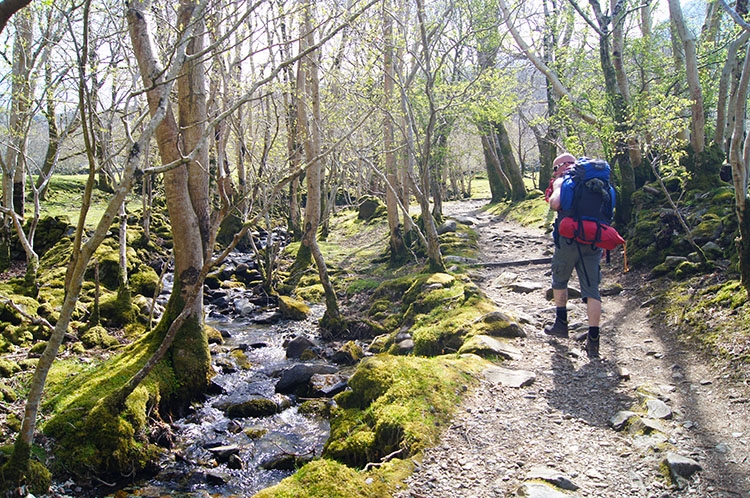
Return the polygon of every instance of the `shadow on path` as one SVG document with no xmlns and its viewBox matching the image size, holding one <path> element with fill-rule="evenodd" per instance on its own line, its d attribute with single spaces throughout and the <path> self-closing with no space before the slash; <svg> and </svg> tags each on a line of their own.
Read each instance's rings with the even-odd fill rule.
<svg viewBox="0 0 750 498">
<path fill-rule="evenodd" d="M 566 343 L 550 338 L 550 343 L 555 350 L 551 360 L 554 388 L 546 393 L 549 405 L 572 417 L 581 419 L 593 426 L 607 427 L 611 418 L 616 412 L 630 406 L 633 402 L 632 398 L 625 395 L 617 389 L 620 382 L 615 363 L 607 360 L 593 361 L 585 360 L 585 353 L 580 351 L 577 345 L 572 350 Z M 585 363 L 577 369 L 574 357 L 582 357 Z"/>
</svg>

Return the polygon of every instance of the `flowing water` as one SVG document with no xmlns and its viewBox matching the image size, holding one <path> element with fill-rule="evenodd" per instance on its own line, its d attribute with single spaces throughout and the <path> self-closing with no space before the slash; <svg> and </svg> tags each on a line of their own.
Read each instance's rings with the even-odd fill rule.
<svg viewBox="0 0 750 498">
<path fill-rule="evenodd" d="M 299 413 L 292 400 L 275 393 L 274 386 L 277 380 L 273 375 L 294 364 L 287 358 L 282 344 L 284 340 L 297 335 L 307 335 L 316 328 L 314 323 L 322 313 L 322 307 L 314 307 L 309 320 L 304 322 L 281 321 L 268 325 L 257 324 L 246 318 L 216 320 L 216 313 L 207 323 L 229 336 L 221 346 L 212 345 L 212 364 L 217 373 L 212 381 L 225 392 L 210 396 L 204 403 L 195 406 L 191 416 L 172 422 L 175 443 L 161 465 L 162 470 L 152 479 L 128 487 L 111 496 L 119 498 L 128 496 L 157 497 L 169 496 L 202 497 L 250 496 L 262 489 L 273 485 L 293 472 L 289 470 L 265 470 L 261 464 L 284 455 L 319 455 L 330 431 L 327 421 Z M 256 418 L 228 419 L 221 408 L 253 398 L 273 399 L 286 409 L 275 415 Z M 216 456 L 217 448 L 227 448 L 227 452 L 237 454 L 230 461 Z"/>
</svg>

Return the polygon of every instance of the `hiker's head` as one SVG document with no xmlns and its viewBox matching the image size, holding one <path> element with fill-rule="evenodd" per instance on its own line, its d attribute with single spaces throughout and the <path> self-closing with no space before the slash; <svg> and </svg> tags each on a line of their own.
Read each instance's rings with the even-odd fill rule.
<svg viewBox="0 0 750 498">
<path fill-rule="evenodd" d="M 553 176 L 558 177 L 562 175 L 575 163 L 576 159 L 574 156 L 568 153 L 563 153 L 555 158 L 553 162 Z"/>
</svg>

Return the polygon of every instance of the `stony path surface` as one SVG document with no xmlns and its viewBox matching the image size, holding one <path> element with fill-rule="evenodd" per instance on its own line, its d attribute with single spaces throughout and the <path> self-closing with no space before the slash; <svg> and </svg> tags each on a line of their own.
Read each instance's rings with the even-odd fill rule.
<svg viewBox="0 0 750 498">
<path fill-rule="evenodd" d="M 436 447 L 430 449 L 398 498 L 476 498 L 512 496 L 651 497 L 750 497 L 750 388 L 734 384 L 698 353 L 682 350 L 670 331 L 653 328 L 646 303 L 651 297 L 642 276 L 633 272 L 624 275 L 617 263 L 604 267 L 604 289 L 620 283 L 623 292 L 603 299 L 602 361 L 590 362 L 578 341 L 549 339 L 540 330 L 554 318 L 554 305 L 544 297 L 550 281 L 548 264 L 476 270 L 472 277 L 501 308 L 520 318 L 528 337 L 513 340 L 525 355 L 522 360 L 504 362 L 503 367 L 534 372 L 535 380 L 528 386 L 513 389 L 485 379 L 466 398 Z M 506 261 L 551 256 L 551 237 L 539 231 L 500 221 L 478 210 L 485 203 L 465 202 L 446 206 L 447 214 L 475 217 L 484 261 Z M 669 452 L 696 461 L 703 469 L 674 486 L 665 481 L 661 463 Z M 648 401 L 654 412 L 644 417 L 646 430 L 614 431 L 610 422 L 615 413 Z M 541 484 L 542 480 L 530 478 L 540 465 L 548 475 L 557 474 L 558 484 L 572 483 L 577 490 L 564 491 Z M 585 308 L 579 299 L 569 301 L 569 322 L 585 332 Z M 659 419 L 658 408 L 672 411 L 669 419 Z M 650 425 L 662 429 L 648 434 Z M 570 287 L 578 288 L 574 278 Z"/>
</svg>

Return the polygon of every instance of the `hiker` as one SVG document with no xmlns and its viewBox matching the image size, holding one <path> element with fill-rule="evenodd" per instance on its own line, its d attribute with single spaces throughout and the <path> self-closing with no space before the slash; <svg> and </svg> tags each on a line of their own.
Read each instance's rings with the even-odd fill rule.
<svg viewBox="0 0 750 498">
<path fill-rule="evenodd" d="M 614 203 L 614 192 L 609 185 L 609 167 L 606 162 L 583 158 L 577 163 L 575 157 L 565 152 L 553 160 L 554 173 L 551 193 L 549 199 L 550 208 L 558 212 L 554 230 L 555 250 L 552 260 L 552 285 L 556 311 L 556 317 L 553 325 L 545 327 L 544 332 L 550 336 L 568 338 L 567 302 L 568 298 L 567 285 L 574 268 L 576 269 L 583 299 L 587 306 L 587 313 L 589 325 L 586 342 L 586 351 L 589 358 L 594 359 L 599 358 L 599 343 L 601 308 L 601 297 L 599 291 L 599 285 L 601 277 L 600 262 L 602 255 L 602 248 L 593 243 L 597 239 L 591 237 L 587 240 L 588 229 L 584 232 L 582 219 L 591 220 L 590 213 L 582 218 L 577 204 L 596 203 L 593 211 L 600 212 L 608 211 L 609 219 L 605 218 L 601 224 L 597 221 L 593 222 L 598 239 L 603 228 L 615 230 L 605 224 L 610 222 L 612 207 Z M 604 189 L 596 194 L 586 193 L 582 199 L 582 193 L 572 194 L 579 182 L 582 190 L 586 188 L 582 180 L 583 172 L 583 164 L 593 163 L 606 165 L 607 173 L 606 182 L 602 182 Z M 577 218 L 578 227 L 570 237 L 560 235 L 560 224 L 565 218 L 572 223 Z M 608 203 L 606 207 L 600 207 L 604 197 Z M 578 174 L 581 179 L 574 182 L 574 174 Z M 588 212 L 592 212 L 591 208 L 584 208 Z M 570 192 L 563 192 L 564 188 Z"/>
</svg>

